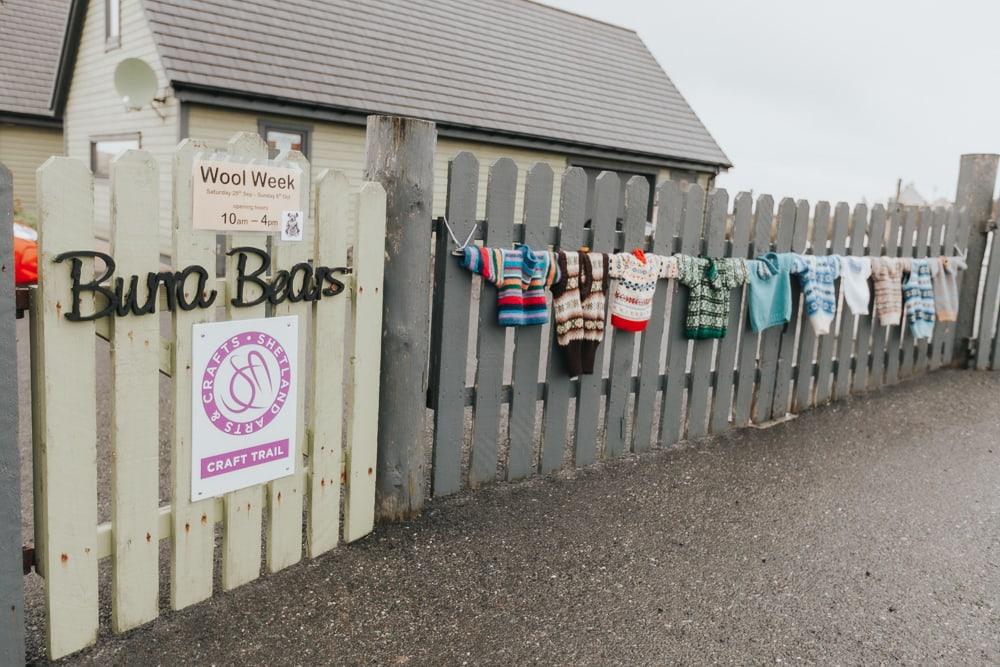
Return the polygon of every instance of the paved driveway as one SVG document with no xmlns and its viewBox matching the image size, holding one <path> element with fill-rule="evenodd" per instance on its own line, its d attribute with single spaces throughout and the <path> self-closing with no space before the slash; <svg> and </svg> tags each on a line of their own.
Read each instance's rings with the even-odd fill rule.
<svg viewBox="0 0 1000 667">
<path fill-rule="evenodd" d="M 745 431 L 553 478 L 501 486 L 437 501 L 414 523 L 381 527 L 370 538 L 180 613 L 166 612 L 157 622 L 119 638 L 103 634 L 98 646 L 74 658 L 79 663 L 183 664 L 549 664 L 778 663 L 997 663 L 1000 651 L 1000 374 L 944 371 L 873 396 L 826 407 L 767 431 Z M 40 624 L 37 594 L 29 603 L 29 621 Z M 42 655 L 38 639 L 31 643 L 31 658 Z"/>
</svg>

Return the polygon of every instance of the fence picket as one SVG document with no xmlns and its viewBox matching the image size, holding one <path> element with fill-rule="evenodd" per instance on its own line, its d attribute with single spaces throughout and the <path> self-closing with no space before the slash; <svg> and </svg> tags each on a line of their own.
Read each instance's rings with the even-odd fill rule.
<svg viewBox="0 0 1000 667">
<path fill-rule="evenodd" d="M 544 411 L 544 427 L 540 469 L 543 474 L 553 471 L 562 465 L 566 447 L 569 403 L 572 386 L 572 381 L 567 372 L 565 360 L 556 343 L 556 329 L 554 324 L 550 327 L 552 346 L 548 358 L 548 388 Z M 586 212 L 587 178 L 583 168 L 571 167 L 564 172 L 561 181 L 559 215 L 559 244 L 562 250 L 573 251 L 584 245 L 584 224 Z M 513 220 L 513 189 L 510 198 L 511 206 L 510 219 Z M 497 373 L 502 373 L 502 355 L 498 363 Z M 499 347 L 502 354 L 503 341 L 501 337 Z M 499 388 L 496 403 L 499 408 Z"/>
<path fill-rule="evenodd" d="M 688 438 L 698 438 L 707 434 L 707 421 L 711 383 L 712 365 L 716 348 L 716 340 L 694 340 L 691 367 L 691 380 L 689 392 Z M 707 209 L 702 233 L 705 240 L 705 256 L 715 258 L 724 256 L 726 218 L 728 205 L 728 193 L 720 188 L 708 194 Z M 738 305 L 732 310 L 739 310 Z M 728 332 L 727 337 L 734 335 Z"/>
<path fill-rule="evenodd" d="M 775 385 L 778 368 L 780 348 L 784 330 L 790 328 L 794 329 L 797 322 L 793 319 L 783 327 L 772 327 L 761 332 L 759 369 L 760 367 L 760 377 L 754 409 L 754 421 L 761 423 L 771 419 L 774 403 Z M 790 252 L 795 224 L 796 208 L 795 202 L 790 198 L 783 198 L 779 205 L 777 219 L 777 229 L 774 245 L 776 252 Z M 798 299 L 798 291 L 793 281 L 792 294 L 793 305 Z"/>
<path fill-rule="evenodd" d="M 859 317 L 858 322 L 857 364 L 854 377 L 853 389 L 855 393 L 864 391 L 868 388 L 869 376 L 873 373 L 878 360 L 870 357 L 870 353 L 876 349 L 877 330 L 880 329 L 875 321 L 875 315 L 872 299 L 869 299 L 869 313 Z M 881 204 L 877 204 L 871 209 L 868 233 L 868 243 L 867 252 L 870 257 L 876 257 L 881 254 L 884 238 L 885 216 L 885 209 Z"/>
<path fill-rule="evenodd" d="M 478 318 L 476 356 L 477 362 L 475 384 L 476 390 L 473 415 L 472 446 L 470 457 L 469 484 L 473 487 L 496 479 L 498 456 L 497 450 L 501 409 L 506 329 L 498 326 L 496 287 L 484 284 L 481 287 Z M 513 226 L 518 174 L 516 163 L 511 158 L 501 158 L 492 164 L 489 171 L 486 199 L 486 219 L 488 223 L 484 245 L 495 247 L 510 247 L 513 242 Z"/>
<path fill-rule="evenodd" d="M 873 333 L 872 368 L 872 388 L 876 389 L 883 385 L 888 383 L 888 348 L 892 328 L 882 324 L 875 313 L 873 304 L 873 320 L 875 329 Z M 901 210 L 897 205 L 888 214 L 886 220 L 886 228 L 881 255 L 887 257 L 894 257 L 898 249 L 898 236 L 901 219 Z"/>
<path fill-rule="evenodd" d="M 263 488 L 258 485 L 228 493 L 223 497 L 224 521 L 222 552 L 222 582 L 224 590 L 230 590 L 255 579 L 260 576 L 262 511 L 264 499 Z M 238 133 L 228 143 L 229 158 L 250 163 L 264 163 L 269 155 L 267 146 L 258 135 L 250 133 Z M 252 247 L 267 251 L 267 236 L 250 232 L 228 234 L 228 250 L 237 247 Z M 253 307 L 235 308 L 230 301 L 226 303 L 227 318 L 231 320 L 258 318 L 267 315 L 264 303 Z M 226 257 L 226 281 L 228 294 L 236 294 L 237 253 Z M 243 286 L 247 301 L 252 301 L 260 296 L 260 287 L 248 284 Z"/>
<path fill-rule="evenodd" d="M 813 405 L 814 375 L 814 364 L 816 360 L 817 346 L 817 338 L 811 325 L 801 326 L 798 357 L 796 365 L 796 385 L 792 403 L 792 412 L 799 413 Z M 810 249 L 812 254 L 818 256 L 825 255 L 828 251 L 827 242 L 830 230 L 830 210 L 828 202 L 821 201 L 816 204 L 813 215 L 812 230 L 810 242 Z"/>
<path fill-rule="evenodd" d="M 667 334 L 666 381 L 661 412 L 660 441 L 661 446 L 667 447 L 677 442 L 683 432 L 684 390 L 687 385 L 687 366 L 690 341 L 686 336 L 685 328 L 688 300 L 688 289 L 679 285 L 679 281 L 673 281 L 669 329 Z M 689 255 L 699 255 L 704 215 L 705 194 L 703 189 L 696 184 L 691 186 L 683 193 L 682 226 L 680 237 L 680 252 Z"/>
<path fill-rule="evenodd" d="M 59 253 L 90 248 L 93 243 L 93 181 L 87 166 L 70 158 L 52 157 L 36 172 L 39 209 L 39 276 L 32 317 L 32 387 L 34 455 L 36 565 L 43 577 L 49 658 L 56 660 L 96 642 L 98 626 L 98 581 L 96 537 L 97 513 L 96 391 L 93 385 L 81 387 L 80 382 L 95 382 L 95 326 L 92 321 L 72 322 L 63 317 L 70 307 L 66 300 L 71 290 L 70 267 L 53 260 Z M 83 259 L 83 278 L 95 273 L 94 260 Z M 81 298 L 85 314 L 93 307 L 93 298 Z"/>
<path fill-rule="evenodd" d="M 946 253 L 965 253 L 968 247 L 969 231 L 971 224 L 970 212 L 966 206 L 956 212 L 953 208 L 953 217 L 946 231 Z M 945 348 L 943 354 L 943 363 L 951 364 L 956 361 L 956 357 L 961 358 L 955 351 L 955 345 L 966 346 L 969 342 L 958 338 L 958 323 L 949 323 L 945 341 Z M 958 280 L 960 285 L 965 272 L 959 274 Z"/>
<path fill-rule="evenodd" d="M 173 315 L 172 387 L 174 411 L 174 425 L 171 450 L 171 518 L 172 530 L 170 556 L 171 567 L 170 584 L 171 607 L 176 610 L 207 599 L 212 596 L 215 528 L 213 500 L 191 502 L 192 430 L 192 372 L 191 362 L 193 325 L 213 321 L 215 309 L 178 310 Z M 173 161 L 173 241 L 172 264 L 174 272 L 190 265 L 214 267 L 216 260 L 216 236 L 214 232 L 195 230 L 192 225 L 192 168 L 197 155 L 208 150 L 207 145 L 200 141 L 184 140 L 177 149 Z M 185 286 L 185 298 L 191 303 L 196 282 L 190 281 Z"/>
<path fill-rule="evenodd" d="M 594 462 L 597 456 L 598 432 L 600 413 L 600 407 L 603 402 L 603 364 L 605 343 L 611 328 L 606 324 L 604 338 L 597 349 L 594 374 L 581 376 L 576 410 L 574 463 L 578 466 L 584 466 Z M 590 222 L 593 235 L 591 248 L 592 252 L 613 252 L 616 218 L 618 209 L 620 181 L 618 176 L 613 172 L 602 172 L 595 181 L 595 201 L 593 218 Z"/>
<path fill-rule="evenodd" d="M 985 283 L 981 300 L 977 340 L 975 348 L 975 356 L 972 362 L 976 370 L 986 370 L 990 365 L 995 326 L 997 314 L 998 280 L 1000 280 L 1000 239 L 994 234 L 989 257 Z"/>
<path fill-rule="evenodd" d="M 158 615 L 159 495 L 159 402 L 154 400 L 136 400 L 136 397 L 155 397 L 159 393 L 159 316 L 113 318 L 111 324 L 111 448 L 113 461 L 111 479 L 111 514 L 113 545 L 112 566 L 112 629 L 120 633 L 152 620 Z M 128 151 L 113 160 L 110 169 L 110 204 L 111 254 L 116 258 L 118 274 L 126 276 L 140 275 L 159 262 L 158 240 L 159 174 L 155 158 L 146 151 Z M 137 282 L 131 285 L 136 302 L 141 304 L 157 298 L 157 293 L 149 294 L 148 287 Z"/>
<path fill-rule="evenodd" d="M 839 326 L 837 332 L 836 350 L 837 366 L 834 382 L 834 394 L 837 399 L 845 398 L 849 395 L 852 379 L 852 359 L 855 343 L 856 318 L 849 308 L 843 295 L 843 280 L 839 279 L 838 286 Z M 857 204 L 854 209 L 851 220 L 850 239 L 846 254 L 856 256 L 862 255 L 864 251 L 864 244 L 868 213 L 866 204 Z M 864 363 L 859 355 L 857 364 Z"/>
<path fill-rule="evenodd" d="M 610 371 L 610 385 L 605 422 L 606 440 L 605 452 L 608 458 L 620 456 L 625 450 L 628 406 L 631 392 L 632 372 L 636 333 L 609 328 L 605 335 L 613 336 Z M 645 177 L 636 175 L 627 182 L 625 192 L 625 207 L 623 225 L 624 241 L 620 252 L 627 253 L 643 243 L 649 197 L 649 184 Z"/>
<path fill-rule="evenodd" d="M 461 488 L 462 473 L 461 468 L 465 426 L 465 395 L 468 336 L 472 283 L 468 271 L 462 268 L 451 254 L 453 247 L 450 235 L 443 229 L 436 236 L 434 295 L 431 330 L 432 339 L 430 368 L 434 407 L 434 430 L 432 491 L 437 496 L 452 494 Z M 449 164 L 446 218 L 459 242 L 463 242 L 475 224 L 478 192 L 479 170 L 478 160 L 470 152 L 460 152 Z"/>
<path fill-rule="evenodd" d="M 19 437 L 21 422 L 19 415 L 20 392 L 8 391 L 3 396 L 0 408 L 0 523 L 0 600 L 5 607 L 9 607 L 7 622 L 0 626 L 0 664 L 19 664 L 25 656 L 24 597 L 23 560 L 21 530 L 22 504 L 21 483 L 21 456 Z M 10 269 L 13 258 L 13 219 L 14 205 L 12 172 L 0 162 L 0 227 L 3 231 L 0 237 L 0 342 L 0 375 L 11 387 L 18 376 L 18 355 L 16 317 L 15 271 Z"/>
<path fill-rule="evenodd" d="M 817 368 L 815 395 L 815 404 L 819 405 L 827 402 L 831 399 L 833 376 L 833 360 L 835 349 L 835 335 L 832 333 L 818 337 Z M 845 254 L 847 250 L 847 237 L 849 224 L 850 210 L 847 204 L 840 201 L 834 208 L 833 225 L 830 243 L 823 254 Z"/>
<path fill-rule="evenodd" d="M 537 469 L 537 460 L 534 455 L 535 427 L 538 401 L 537 388 L 539 369 L 542 326 L 519 327 L 515 334 L 515 347 L 513 365 L 513 392 L 510 410 L 510 441 L 507 465 L 507 480 L 521 479 L 528 476 Z M 524 199 L 524 243 L 536 251 L 547 250 L 553 187 L 553 171 L 547 163 L 537 163 L 527 172 Z"/>
<path fill-rule="evenodd" d="M 313 558 L 334 548 L 339 542 L 344 409 L 343 390 L 346 336 L 343 324 L 346 320 L 348 301 L 346 294 L 338 298 L 314 302 L 312 309 L 312 341 L 326 340 L 324 344 L 314 346 L 309 386 L 311 408 L 309 431 L 308 519 L 306 527 L 308 556 Z M 315 181 L 315 215 L 314 263 L 318 266 L 346 267 L 351 199 L 350 183 L 345 173 L 323 170 Z M 323 406 L 322 411 L 314 406 Z"/>
<path fill-rule="evenodd" d="M 666 320 L 666 307 L 667 297 L 675 288 L 672 281 L 668 284 L 658 285 L 654 295 L 650 321 L 640 340 L 640 357 L 639 380 L 633 429 L 633 451 L 647 451 L 651 443 L 656 398 L 660 393 L 660 357 Z M 667 180 L 660 183 L 657 192 L 656 216 L 652 252 L 661 255 L 672 255 L 675 234 L 681 219 L 681 195 L 676 182 Z"/>
<path fill-rule="evenodd" d="M 736 395 L 734 406 L 734 424 L 741 427 L 749 424 L 751 420 L 757 371 L 759 366 L 758 352 L 761 334 L 752 332 L 749 322 L 749 317 L 744 317 L 742 323 L 742 327 Z M 762 255 L 771 250 L 771 231 L 774 214 L 773 198 L 769 195 L 761 195 L 757 200 L 754 215 L 754 238 L 752 250 L 753 257 Z"/>
<path fill-rule="evenodd" d="M 795 346 L 798 331 L 809 326 L 804 308 L 800 306 L 801 298 L 793 287 L 792 309 L 791 318 L 780 338 L 780 349 L 775 377 L 774 395 L 772 404 L 771 419 L 784 418 L 790 407 L 790 398 L 793 394 L 793 385 L 794 377 L 792 363 L 796 356 Z M 806 239 L 808 231 L 810 210 L 808 202 L 801 200 L 795 203 L 795 220 L 791 243 L 791 251 L 800 254 L 805 251 Z"/>
<path fill-rule="evenodd" d="M 918 258 L 928 258 L 929 237 L 933 215 L 933 209 L 926 207 L 920 210 L 919 220 L 917 232 L 917 243 L 914 255 Z M 916 344 L 916 348 L 914 353 L 913 372 L 918 373 L 927 370 L 928 351 L 931 341 L 920 339 Z"/>
<path fill-rule="evenodd" d="M 356 216 L 352 300 L 354 331 L 349 384 L 346 390 L 347 429 L 349 448 L 346 454 L 347 490 L 344 509 L 344 541 L 351 542 L 371 532 L 374 528 L 379 394 L 381 355 L 381 336 L 375 334 L 382 331 L 384 260 L 387 203 L 385 189 L 377 182 L 365 182 L 358 193 Z"/>
<path fill-rule="evenodd" d="M 302 556 L 302 536 L 304 493 L 303 453 L 306 448 L 307 438 L 305 426 L 306 373 L 299 372 L 297 379 L 296 434 L 297 447 L 293 464 L 294 470 L 291 475 L 267 483 L 265 493 L 268 513 L 266 551 L 266 563 L 269 572 L 276 572 L 300 561 Z M 280 235 L 272 237 L 274 265 L 284 267 L 310 262 L 314 251 L 314 233 L 316 221 L 310 208 L 311 170 L 308 160 L 299 151 L 287 151 L 277 156 L 278 162 L 297 166 L 300 170 L 300 184 L 303 200 L 300 204 L 303 217 L 302 239 L 298 241 L 282 241 Z M 309 332 L 307 321 L 311 307 L 310 302 L 286 300 L 273 308 L 274 316 L 295 316 L 298 320 L 298 359 L 305 359 Z"/>
<path fill-rule="evenodd" d="M 945 254 L 943 239 L 948 213 L 944 207 L 939 207 L 934 210 L 931 230 L 928 257 L 937 258 Z M 935 370 L 941 366 L 941 354 L 943 346 L 943 339 L 946 329 L 946 323 L 939 321 L 936 317 L 933 336 L 930 345 L 928 363 L 928 369 Z"/>
<path fill-rule="evenodd" d="M 727 328 L 727 336 L 719 342 L 711 422 L 711 432 L 718 433 L 728 428 L 733 411 L 734 377 L 740 332 L 747 334 L 741 327 L 748 314 L 745 306 L 747 295 L 747 287 L 737 289 L 733 297 L 732 307 Z M 748 252 L 753 200 L 749 193 L 743 192 L 737 195 L 734 202 L 733 221 L 730 257 L 748 257 Z"/>
<path fill-rule="evenodd" d="M 885 384 L 896 384 L 899 379 L 900 353 L 900 346 L 905 326 L 905 317 L 897 324 L 893 324 L 887 333 L 885 380 Z M 890 231 L 891 235 L 886 248 L 886 255 L 892 257 L 901 257 L 902 238 L 905 218 L 905 209 L 897 207 L 896 215 L 893 219 Z"/>
<path fill-rule="evenodd" d="M 900 328 L 900 337 L 898 349 L 893 346 L 892 351 L 898 360 L 893 372 L 894 382 L 912 374 L 914 341 L 906 318 L 904 305 L 904 315 Z M 916 228 L 919 211 L 916 207 L 907 207 L 900 242 L 900 257 L 912 258 L 914 252 Z"/>
</svg>

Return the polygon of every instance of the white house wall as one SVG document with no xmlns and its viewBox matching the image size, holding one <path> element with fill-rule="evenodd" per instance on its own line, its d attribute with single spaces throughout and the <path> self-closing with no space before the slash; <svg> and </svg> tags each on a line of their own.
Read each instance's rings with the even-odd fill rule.
<svg viewBox="0 0 1000 667">
<path fill-rule="evenodd" d="M 105 2 L 89 1 L 64 113 L 64 130 L 66 154 L 90 164 L 90 142 L 93 137 L 139 132 L 141 148 L 155 155 L 160 165 L 160 244 L 163 252 L 169 251 L 169 201 L 171 189 L 170 156 L 178 141 L 178 102 L 169 94 L 168 83 L 139 0 L 122 0 L 120 47 L 109 49 L 105 46 Z M 138 111 L 126 111 L 113 85 L 113 75 L 116 65 L 122 60 L 129 57 L 142 58 L 157 74 L 159 95 L 167 95 L 167 102 L 158 109 L 163 118 L 154 110 L 149 108 Z M 106 239 L 109 232 L 108 179 L 98 178 L 95 182 L 95 216 L 98 237 Z"/>
</svg>

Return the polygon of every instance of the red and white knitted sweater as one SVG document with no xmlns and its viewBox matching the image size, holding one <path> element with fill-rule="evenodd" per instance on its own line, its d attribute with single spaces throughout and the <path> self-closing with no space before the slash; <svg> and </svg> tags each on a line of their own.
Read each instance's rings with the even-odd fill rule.
<svg viewBox="0 0 1000 667">
<path fill-rule="evenodd" d="M 630 253 L 619 253 L 609 256 L 609 276 L 617 280 L 611 303 L 611 324 L 616 328 L 628 331 L 641 331 L 646 328 L 652 312 L 652 303 L 657 281 L 662 278 L 676 278 L 678 274 L 677 258 L 644 253 L 641 249 L 637 249 Z"/>
</svg>

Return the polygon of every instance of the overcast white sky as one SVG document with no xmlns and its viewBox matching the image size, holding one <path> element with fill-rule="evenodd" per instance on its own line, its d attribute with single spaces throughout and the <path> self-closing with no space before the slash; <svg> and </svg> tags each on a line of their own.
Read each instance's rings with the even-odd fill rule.
<svg viewBox="0 0 1000 667">
<path fill-rule="evenodd" d="M 894 1 L 717 0 L 713 2 L 662 0 L 544 0 L 550 4 L 636 30 L 736 166 L 717 183 L 732 193 L 743 190 L 816 199 L 881 202 L 894 192 L 897 177 L 912 182 L 927 199 L 954 197 L 960 153 L 1000 152 L 1000 3 L 995 0 Z"/>
</svg>

